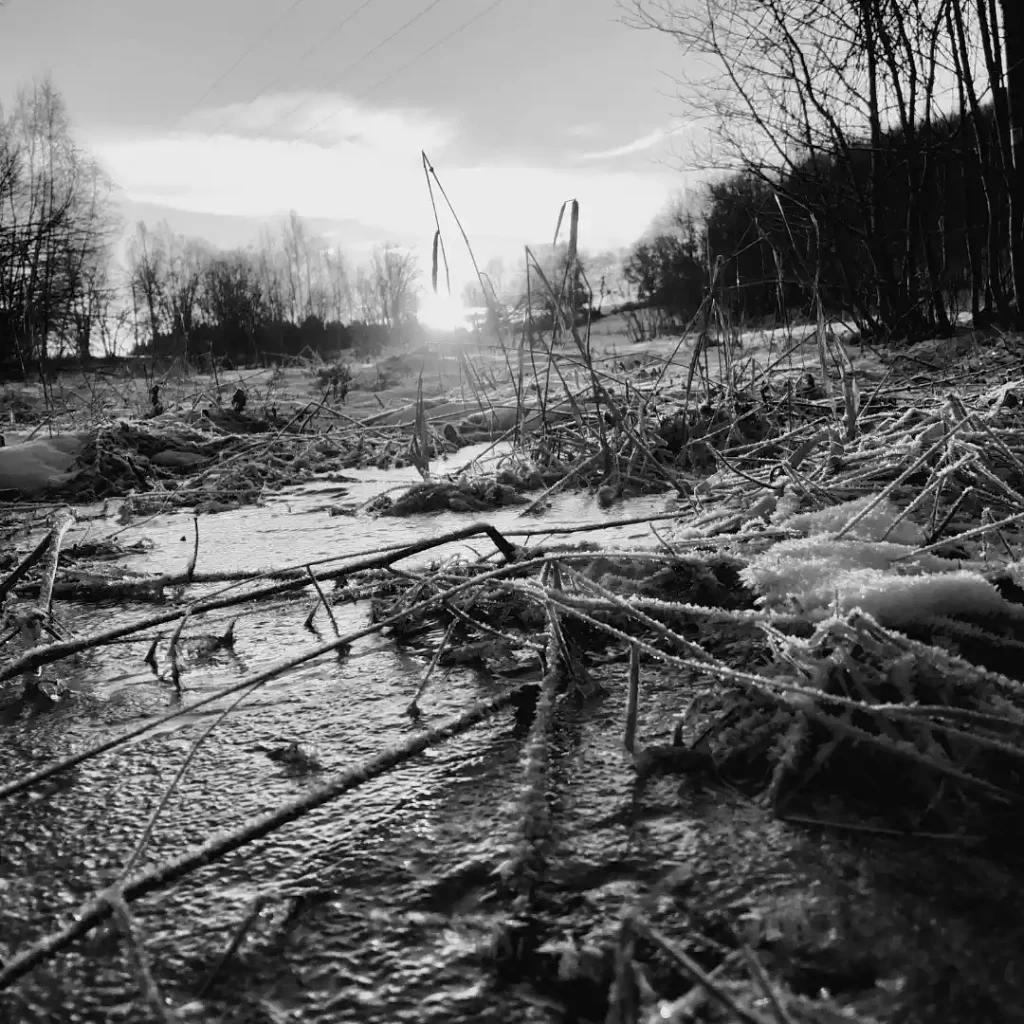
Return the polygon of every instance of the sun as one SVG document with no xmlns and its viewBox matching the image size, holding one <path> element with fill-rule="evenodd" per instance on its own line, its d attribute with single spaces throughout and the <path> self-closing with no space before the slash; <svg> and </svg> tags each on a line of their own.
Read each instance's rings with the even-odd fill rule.
<svg viewBox="0 0 1024 1024">
<path fill-rule="evenodd" d="M 419 323 L 430 330 L 449 331 L 466 326 L 465 318 L 466 311 L 461 302 L 453 297 L 437 293 L 429 292 L 421 297 L 416 315 Z"/>
</svg>

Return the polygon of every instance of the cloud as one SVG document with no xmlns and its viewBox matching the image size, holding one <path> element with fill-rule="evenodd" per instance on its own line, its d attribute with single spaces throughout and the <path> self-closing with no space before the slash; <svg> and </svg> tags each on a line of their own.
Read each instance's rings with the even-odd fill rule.
<svg viewBox="0 0 1024 1024">
<path fill-rule="evenodd" d="M 232 104 L 196 112 L 183 123 L 185 135 L 204 137 L 227 136 L 256 139 L 307 140 L 328 147 L 340 144 L 353 144 L 384 152 L 408 148 L 410 138 L 416 139 L 421 148 L 438 150 L 450 143 L 457 133 L 451 121 L 433 116 L 427 111 L 415 107 L 385 110 L 359 106 L 356 102 L 336 94 L 313 92 L 309 93 L 283 93 L 260 97 L 255 102 Z"/>
<path fill-rule="evenodd" d="M 687 125 L 678 125 L 667 129 L 663 128 L 657 129 L 626 144 L 604 150 L 578 154 L 575 159 L 583 161 L 594 161 L 612 159 L 630 155 L 650 149 L 684 130 Z"/>
<path fill-rule="evenodd" d="M 603 129 L 601 124 L 594 122 L 583 122 L 569 127 L 565 130 L 568 135 L 580 138 L 591 138 L 600 134 Z"/>
<path fill-rule="evenodd" d="M 267 96 L 253 103 L 214 108 L 192 116 L 182 130 L 158 136 L 96 140 L 92 147 L 131 200 L 159 204 L 202 213 L 235 216 L 260 216 L 295 209 L 302 215 L 350 218 L 381 224 L 400 223 L 412 213 L 410 186 L 417 176 L 422 181 L 420 150 L 441 154 L 455 137 L 455 125 L 421 110 L 360 107 L 342 97 L 314 93 Z"/>
<path fill-rule="evenodd" d="M 437 172 L 471 238 L 483 237 L 523 244 L 550 239 L 561 202 L 574 197 L 581 202 L 581 245 L 602 248 L 628 244 L 640 234 L 663 203 L 674 182 L 669 172 L 615 171 L 496 162 L 491 165 L 459 159 L 458 126 L 424 111 L 363 108 L 341 97 L 308 96 L 301 117 L 290 114 L 297 96 L 271 97 L 251 108 L 222 108 L 190 123 L 187 130 L 144 138 L 92 139 L 91 144 L 129 200 L 207 214 L 267 218 L 294 208 L 302 217 L 353 220 L 380 230 L 381 241 L 429 238 L 433 233 L 433 219 L 419 152 L 424 148 L 436 162 Z M 290 142 L 278 125 L 305 130 L 330 111 L 338 115 L 307 138 Z M 458 231 L 442 205 L 442 228 L 454 243 Z M 230 122 L 230 130 L 218 131 L 218 125 Z"/>
</svg>

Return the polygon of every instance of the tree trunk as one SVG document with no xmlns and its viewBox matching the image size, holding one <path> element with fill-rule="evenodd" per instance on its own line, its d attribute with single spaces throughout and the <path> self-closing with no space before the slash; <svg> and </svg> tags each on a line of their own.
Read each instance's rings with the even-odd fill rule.
<svg viewBox="0 0 1024 1024">
<path fill-rule="evenodd" d="M 1012 282 L 1018 319 L 1024 314 L 1024 16 L 1020 9 L 1020 0 L 1000 0 L 1006 73 L 1007 125 L 1009 133 L 1010 166 L 1008 170 L 1010 200 L 1009 237 Z"/>
<path fill-rule="evenodd" d="M 76 345 L 78 357 L 83 364 L 88 364 L 91 354 L 90 349 L 92 330 L 92 318 L 87 314 L 77 317 L 76 330 Z"/>
<path fill-rule="evenodd" d="M 877 314 L 887 328 L 892 328 L 896 317 L 891 263 L 886 231 L 883 226 L 885 214 L 881 178 L 882 133 L 878 84 L 879 71 L 873 7 L 873 0 L 861 0 L 860 17 L 867 63 L 870 141 L 868 193 L 869 197 L 869 235 L 868 246 L 875 264 Z"/>
<path fill-rule="evenodd" d="M 971 111 L 970 127 L 976 150 L 979 170 L 978 181 L 982 188 L 985 206 L 984 228 L 985 232 L 985 304 L 983 318 L 989 324 L 993 318 L 993 301 L 1000 321 L 1007 326 L 1010 319 L 1009 305 L 1003 290 L 1000 278 L 997 213 L 999 213 L 997 180 L 999 159 L 998 145 L 992 146 L 986 132 L 985 120 L 972 73 L 962 10 L 958 3 L 950 6 L 955 43 L 954 53 L 957 75 Z M 983 28 L 982 39 L 991 81 L 993 55 L 990 38 L 987 34 L 987 20 L 983 0 L 977 0 L 977 12 Z M 994 133 L 998 139 L 998 126 Z"/>
</svg>

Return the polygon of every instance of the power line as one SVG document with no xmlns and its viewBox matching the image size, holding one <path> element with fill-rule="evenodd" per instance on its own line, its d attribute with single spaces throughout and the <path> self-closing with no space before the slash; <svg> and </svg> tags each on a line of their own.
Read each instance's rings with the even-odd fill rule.
<svg viewBox="0 0 1024 1024">
<path fill-rule="evenodd" d="M 391 41 L 404 32 L 433 9 L 446 0 L 433 0 L 388 36 L 373 47 L 344 69 L 339 77 L 343 77 L 367 59 L 375 54 Z M 290 141 L 299 141 L 328 120 L 336 115 L 336 111 L 332 113 L 312 127 Z M 289 117 L 297 111 L 303 104 L 288 113 L 285 117 Z"/>
<path fill-rule="evenodd" d="M 464 21 L 403 65 L 358 94 L 353 98 L 363 99 L 400 75 L 434 51 L 504 4 L 507 0 L 494 0 L 491 4 Z M 334 25 L 300 56 L 289 63 L 288 67 L 243 103 L 243 107 L 249 107 L 277 84 L 294 65 L 304 60 L 324 46 L 326 42 L 376 0 L 364 0 L 355 10 Z M 433 0 L 404 22 L 394 31 L 343 69 L 334 82 L 344 77 L 412 26 L 446 0 Z M 267 38 L 304 0 L 293 0 L 291 5 L 263 34 L 203 95 L 194 105 L 192 110 L 221 83 L 248 54 Z M 284 121 L 290 118 L 306 104 L 308 100 L 302 100 L 296 106 L 277 118 L 263 131 L 267 134 Z M 300 141 L 338 115 L 336 110 L 290 141 Z M 228 119 L 224 119 L 204 136 L 206 142 L 223 129 Z"/>
<path fill-rule="evenodd" d="M 433 0 L 404 22 L 394 31 L 343 69 L 339 75 L 335 77 L 335 81 L 342 78 L 380 50 L 399 35 L 405 31 L 445 0 Z M 290 118 L 306 104 L 307 100 L 302 100 L 293 108 L 276 118 L 263 130 L 263 134 L 268 134 L 278 125 Z M 278 79 L 266 86 L 249 101 L 250 105 L 282 77 L 278 75 Z M 375 0 L 364 0 L 363 4 L 347 18 L 346 22 Z M 320 125 L 319 124 L 291 140 L 296 142 Z M 210 138 L 224 127 L 224 122 L 207 135 L 206 139 Z M 323 39 L 310 50 L 323 46 Z M 332 29 L 331 34 L 341 26 Z M 336 115 L 332 113 L 326 120 Z"/>
<path fill-rule="evenodd" d="M 405 64 L 380 80 L 370 87 L 355 95 L 353 99 L 362 99 L 374 92 L 403 73 L 419 61 L 460 33 L 506 2 L 506 0 L 495 0 L 488 7 L 478 12 L 424 50 Z M 337 112 L 333 112 L 291 141 L 299 141 L 315 131 L 337 115 Z M 388 38 L 394 38 L 397 32 Z M 417 18 L 427 12 L 423 11 Z M 383 44 L 374 49 L 379 49 Z"/>
<path fill-rule="evenodd" d="M 320 38 L 305 51 L 287 65 L 285 69 L 270 82 L 265 85 L 246 101 L 243 106 L 249 107 L 281 81 L 292 67 L 310 57 L 320 49 L 343 28 L 365 9 L 378 0 L 364 0 L 355 10 L 328 29 Z M 204 141 L 208 141 L 211 137 L 221 131 L 227 122 L 225 118 L 205 136 Z M 296 107 L 274 121 L 271 127 L 282 120 L 291 116 L 303 106 L 304 101 L 299 103 Z M 305 0 L 295 0 L 294 6 Z M 435 0 L 436 4 L 443 0 Z"/>
<path fill-rule="evenodd" d="M 228 78 L 251 53 L 265 42 L 272 32 L 280 26 L 305 0 L 293 0 L 289 7 L 252 43 L 244 50 L 231 66 L 216 79 L 191 106 L 185 113 L 179 116 L 179 122 L 191 114 Z"/>
<path fill-rule="evenodd" d="M 506 0 L 495 0 L 489 6 L 458 26 L 405 64 L 361 93 L 356 94 L 355 99 L 362 99 L 374 92 L 403 73 L 419 61 L 460 33 L 506 2 Z"/>
</svg>

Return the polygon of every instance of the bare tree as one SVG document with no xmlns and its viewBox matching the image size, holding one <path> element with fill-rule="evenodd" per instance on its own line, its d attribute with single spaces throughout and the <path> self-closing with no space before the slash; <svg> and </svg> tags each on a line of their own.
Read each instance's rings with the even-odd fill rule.
<svg viewBox="0 0 1024 1024">
<path fill-rule="evenodd" d="M 403 250 L 392 244 L 376 247 L 372 254 L 369 271 L 369 279 L 376 297 L 375 311 L 377 319 L 392 331 L 397 331 L 414 319 L 416 310 L 415 286 L 419 273 L 415 256 L 410 252 Z"/>
<path fill-rule="evenodd" d="M 135 236 L 129 241 L 127 252 L 130 291 L 134 307 L 142 311 L 147 318 L 151 342 L 155 342 L 163 327 L 164 304 L 162 299 L 166 282 L 167 270 L 162 249 L 152 244 L 149 231 L 145 223 L 140 221 L 136 226 Z"/>
<path fill-rule="evenodd" d="M 373 278 L 366 266 L 359 266 L 356 271 L 354 292 L 355 308 L 359 320 L 366 324 L 384 322 L 384 315 L 380 301 L 380 297 Z"/>
<path fill-rule="evenodd" d="M 328 318 L 340 323 L 350 318 L 352 310 L 352 297 L 347 262 L 340 247 L 323 251 L 329 298 Z"/>
<path fill-rule="evenodd" d="M 289 319 L 296 324 L 308 313 L 304 286 L 305 278 L 308 273 L 308 246 L 304 224 L 293 209 L 282 231 L 286 291 L 289 311 Z"/>
<path fill-rule="evenodd" d="M 99 315 L 97 319 L 98 335 L 103 356 L 108 357 L 125 353 L 130 347 L 133 340 L 137 341 L 132 309 L 117 301 L 117 291 L 102 292 L 98 305 Z"/>
<path fill-rule="evenodd" d="M 274 237 L 268 229 L 264 228 L 261 232 L 256 258 L 260 283 L 267 310 L 267 318 L 280 323 L 286 319 L 288 305 L 284 280 L 285 274 L 282 257 Z"/>
<path fill-rule="evenodd" d="M 49 80 L 21 92 L 9 117 L 0 114 L 0 358 L 16 357 L 23 366 L 69 344 L 83 355 L 88 354 L 90 322 L 89 293 L 104 286 L 113 221 L 108 196 L 111 187 L 96 164 L 74 143 L 64 102 Z"/>
<path fill-rule="evenodd" d="M 160 299 L 164 313 L 164 320 L 168 325 L 171 333 L 184 341 L 184 354 L 188 359 L 193 334 L 196 327 L 200 310 L 200 290 L 205 267 L 209 259 L 210 251 L 208 246 L 197 239 L 176 235 L 165 221 L 159 225 L 158 244 L 162 247 L 164 264 L 166 270 Z"/>
<path fill-rule="evenodd" d="M 255 341 L 256 330 L 269 319 L 261 277 L 259 258 L 256 253 L 238 251 L 213 255 L 204 267 L 202 288 L 200 294 L 200 307 L 206 322 L 219 330 L 226 348 L 237 356 L 251 352 L 254 358 L 258 358 Z"/>
<path fill-rule="evenodd" d="M 119 314 L 115 308 L 118 288 L 111 278 L 114 245 L 122 222 L 113 209 L 111 184 L 94 160 L 84 166 L 83 185 L 83 221 L 79 228 L 69 236 L 69 243 L 64 252 L 65 272 L 71 295 L 68 312 L 68 324 L 63 336 L 70 341 L 82 360 L 89 359 L 94 338 L 98 333 L 105 350 L 109 333 L 106 322 Z"/>
<path fill-rule="evenodd" d="M 291 211 L 287 220 L 276 233 L 263 229 L 259 245 L 259 264 L 264 294 L 273 319 L 299 324 L 310 316 L 325 323 L 332 315 L 339 320 L 349 312 L 350 299 L 346 268 L 340 250 L 330 251 L 325 241 L 311 232 L 307 224 L 295 211 Z"/>
<path fill-rule="evenodd" d="M 970 128 L 979 141 L 975 154 L 995 224 L 987 243 L 987 286 L 1005 318 L 1009 307 L 999 299 L 1000 213 L 994 187 L 1009 163 L 1000 151 L 1007 134 L 1000 128 L 992 139 L 980 105 L 979 74 L 987 78 L 994 100 L 996 125 L 1005 120 L 999 95 L 1001 51 L 992 21 L 997 0 L 975 0 L 967 5 L 949 0 L 702 0 L 697 5 L 670 0 L 630 0 L 635 24 L 673 34 L 692 60 L 684 91 L 694 118 L 710 119 L 714 151 L 704 155 L 705 167 L 716 166 L 760 180 L 769 191 L 774 211 L 762 208 L 755 228 L 760 237 L 770 237 L 769 219 L 779 222 L 774 237 L 787 237 L 785 274 L 799 277 L 806 288 L 818 295 L 825 271 L 865 325 L 904 335 L 919 331 L 926 323 L 943 331 L 950 328 L 944 284 L 960 270 L 951 262 L 934 157 L 940 137 L 940 103 L 954 110 L 958 88 L 971 115 Z"/>
</svg>

